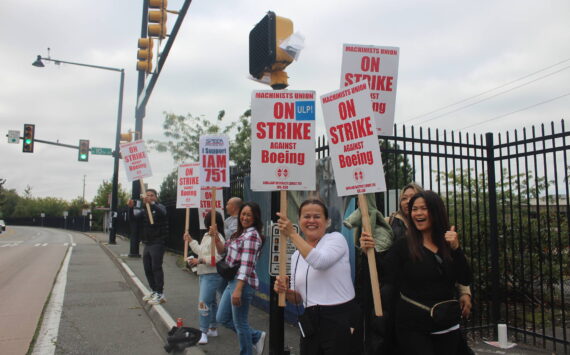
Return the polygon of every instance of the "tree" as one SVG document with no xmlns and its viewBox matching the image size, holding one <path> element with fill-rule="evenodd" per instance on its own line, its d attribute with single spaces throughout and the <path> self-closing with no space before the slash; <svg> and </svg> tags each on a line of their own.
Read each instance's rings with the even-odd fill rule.
<svg viewBox="0 0 570 355">
<path fill-rule="evenodd" d="M 150 147 L 160 152 L 170 152 L 175 162 L 180 163 L 186 161 L 199 161 L 199 142 L 200 136 L 207 134 L 224 134 L 228 135 L 237 129 L 237 133 L 234 139 L 230 140 L 230 159 L 237 165 L 249 165 L 250 155 L 250 139 L 249 118 L 251 114 L 250 110 L 245 111 L 243 115 L 237 121 L 231 122 L 223 126 L 221 124 L 225 116 L 225 110 L 220 110 L 214 123 L 202 116 L 194 116 L 190 113 L 185 116 L 169 113 L 165 113 L 165 118 L 163 124 L 164 136 L 168 138 L 168 141 L 149 140 Z"/>
<path fill-rule="evenodd" d="M 109 207 L 110 196 L 112 192 L 112 183 L 106 180 L 104 180 L 98 188 L 97 193 L 92 202 L 92 207 Z M 123 189 L 120 183 L 118 185 L 118 208 L 125 206 L 129 198 L 129 194 Z"/>
<path fill-rule="evenodd" d="M 160 201 L 164 202 L 169 201 L 176 201 L 177 195 L 177 178 L 178 170 L 174 169 L 171 173 L 166 176 L 160 186 Z"/>
</svg>

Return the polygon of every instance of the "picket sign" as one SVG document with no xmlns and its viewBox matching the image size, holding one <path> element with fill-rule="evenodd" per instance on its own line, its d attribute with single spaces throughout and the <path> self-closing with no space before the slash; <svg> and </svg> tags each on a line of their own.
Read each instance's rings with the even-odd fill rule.
<svg viewBox="0 0 570 355">
<path fill-rule="evenodd" d="M 152 176 L 152 173 L 145 145 L 143 140 L 137 140 L 137 141 L 125 143 L 120 145 L 120 153 L 123 159 L 126 174 L 129 181 L 130 182 L 137 180 L 140 182 L 142 195 L 145 196 L 146 192 L 143 181 L 143 178 Z M 146 206 L 150 224 L 154 224 L 153 218 L 149 204 L 147 202 Z"/>
<path fill-rule="evenodd" d="M 316 186 L 315 165 L 315 91 L 279 90 L 253 91 L 251 97 L 252 129 L 251 170 L 251 190 L 256 191 L 280 191 L 280 216 L 287 216 L 287 190 L 314 191 Z M 287 253 L 287 233 L 280 233 L 279 242 L 279 277 L 286 277 Z M 278 293 L 278 307 L 286 307 L 286 293 Z"/>
<path fill-rule="evenodd" d="M 358 195 L 359 206 L 362 216 L 362 223 L 364 230 L 370 233 L 371 229 L 368 211 L 368 206 L 364 194 L 386 191 L 386 186 L 376 128 L 368 81 L 363 81 L 321 96 L 321 101 L 328 135 L 331 160 L 334 172 L 337 191 L 338 196 Z M 375 312 L 376 316 L 381 316 L 382 312 L 379 282 L 376 267 L 374 248 L 368 248 L 366 252 L 368 259 Z"/>
<path fill-rule="evenodd" d="M 228 137 L 224 135 L 205 135 L 200 137 L 199 147 L 200 155 L 200 185 L 211 188 L 211 202 L 210 206 L 211 210 L 211 226 L 216 226 L 216 191 L 218 187 L 229 187 L 229 146 Z M 217 235 L 211 236 L 211 266 L 216 266 L 215 242 Z"/>
</svg>

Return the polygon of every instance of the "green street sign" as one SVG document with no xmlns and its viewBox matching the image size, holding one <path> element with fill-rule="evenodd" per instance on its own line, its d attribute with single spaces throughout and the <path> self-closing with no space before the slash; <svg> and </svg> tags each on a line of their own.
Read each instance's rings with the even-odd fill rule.
<svg viewBox="0 0 570 355">
<path fill-rule="evenodd" d="M 91 154 L 98 155 L 112 155 L 112 149 L 110 148 L 105 148 L 95 147 L 90 148 Z"/>
</svg>

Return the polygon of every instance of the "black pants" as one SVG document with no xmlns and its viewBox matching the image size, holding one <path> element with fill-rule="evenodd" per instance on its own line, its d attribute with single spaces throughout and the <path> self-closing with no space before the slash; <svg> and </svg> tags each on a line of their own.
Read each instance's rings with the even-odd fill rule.
<svg viewBox="0 0 570 355">
<path fill-rule="evenodd" d="M 311 320 L 313 327 L 316 331 L 312 336 L 306 338 L 300 337 L 300 351 L 301 355 L 337 355 L 362 354 L 362 326 L 361 328 L 362 317 L 360 309 L 354 301 L 350 301 L 344 304 L 332 306 L 316 306 L 308 307 L 305 311 Z M 351 332 L 351 328 L 355 329 Z"/>
<path fill-rule="evenodd" d="M 397 329 L 398 346 L 401 354 L 412 355 L 416 354 L 421 355 L 455 355 L 458 351 L 458 345 L 460 338 L 460 331 L 456 330 L 451 332 L 438 335 L 428 334 L 420 332 L 402 329 Z"/>
<path fill-rule="evenodd" d="M 163 258 L 165 251 L 165 244 L 161 242 L 157 242 L 152 244 L 145 244 L 143 254 L 143 264 L 145 273 L 150 287 L 153 292 L 163 293 L 164 285 L 164 274 L 162 266 L 163 262 Z"/>
</svg>

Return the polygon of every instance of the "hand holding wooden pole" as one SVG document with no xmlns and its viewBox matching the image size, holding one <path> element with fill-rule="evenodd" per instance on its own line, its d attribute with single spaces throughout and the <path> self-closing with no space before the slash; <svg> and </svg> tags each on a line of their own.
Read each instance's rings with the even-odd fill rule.
<svg viewBox="0 0 570 355">
<path fill-rule="evenodd" d="M 154 223 L 154 221 L 151 209 L 149 204 L 147 203 L 146 202 L 146 207 L 150 224 L 153 225 Z M 144 186 L 144 183 L 142 179 L 140 179 L 139 182 L 140 182 L 141 190 L 141 194 L 144 196 L 146 196 L 146 190 Z"/>
<path fill-rule="evenodd" d="M 383 316 L 381 301 L 380 291 L 380 287 L 376 265 L 376 260 L 374 250 L 374 248 L 367 248 L 366 251 L 368 261 L 372 290 L 374 304 L 375 316 Z M 358 204 L 361 212 L 362 218 L 362 226 L 365 232 L 372 234 L 369 215 L 368 210 L 368 206 L 366 198 L 364 194 L 358 194 Z"/>
<path fill-rule="evenodd" d="M 279 241 L 279 276 L 283 279 L 286 275 L 287 243 L 287 235 L 281 230 Z M 280 190 L 280 216 L 287 216 L 287 190 Z M 286 294 L 287 293 L 283 292 L 278 294 L 278 307 L 286 307 Z"/>
</svg>

